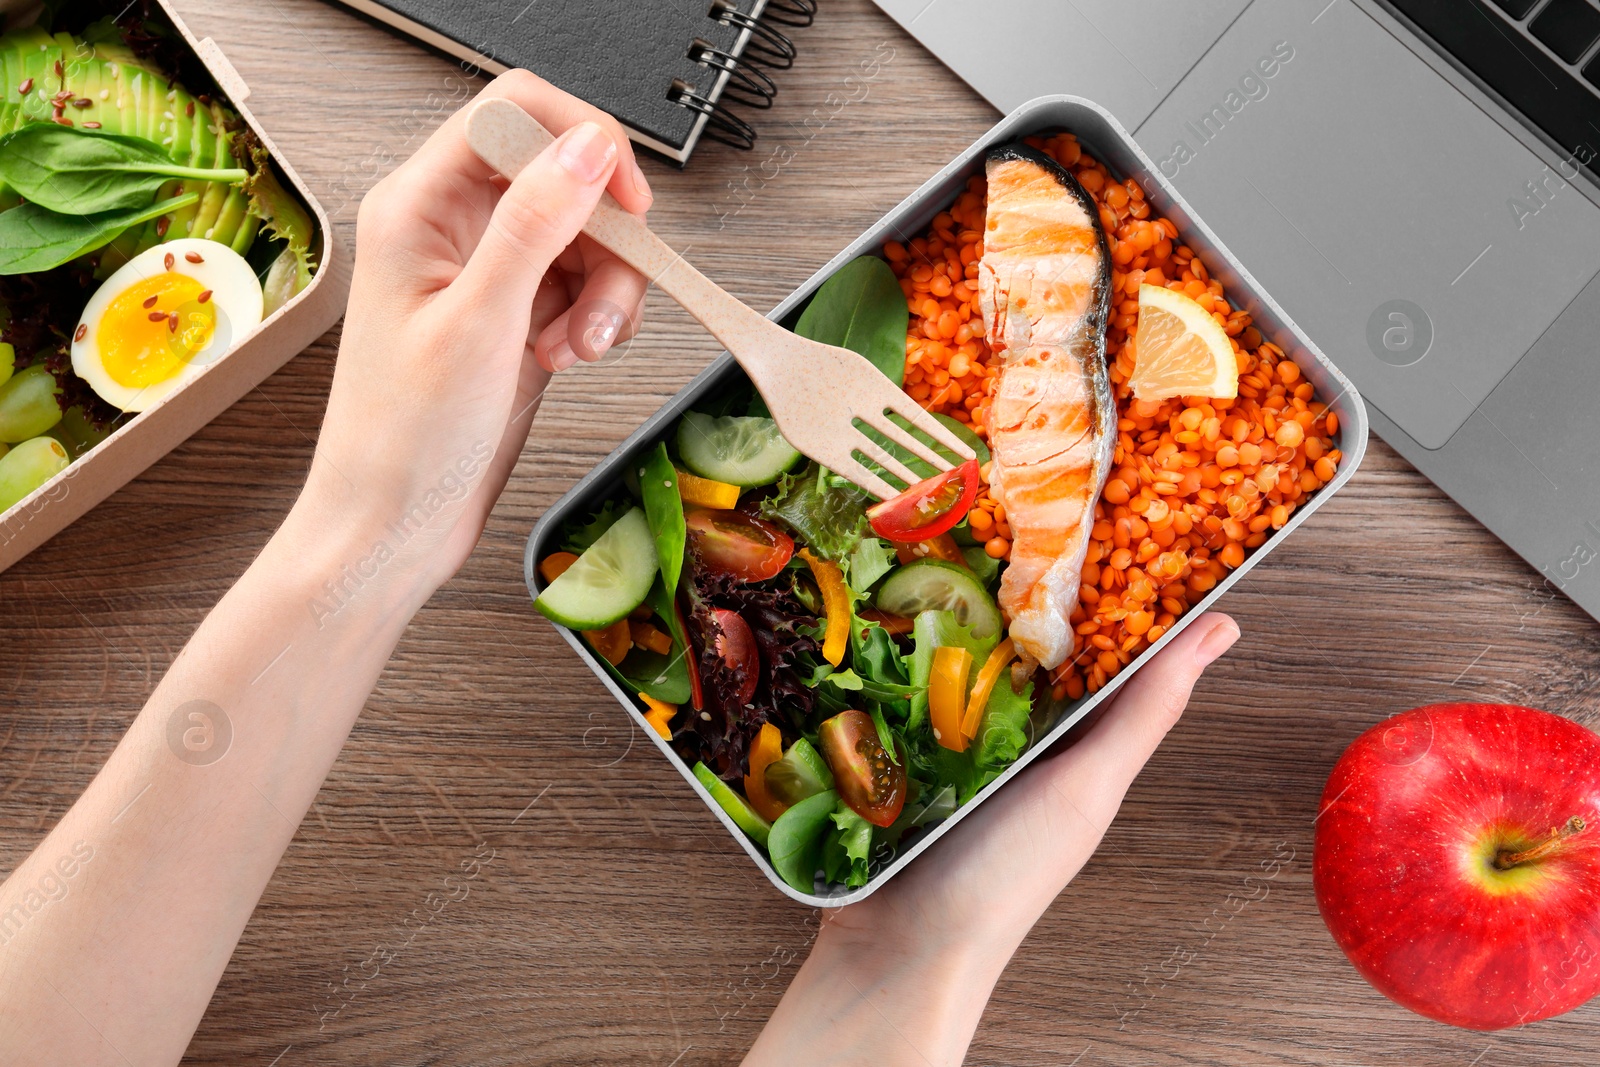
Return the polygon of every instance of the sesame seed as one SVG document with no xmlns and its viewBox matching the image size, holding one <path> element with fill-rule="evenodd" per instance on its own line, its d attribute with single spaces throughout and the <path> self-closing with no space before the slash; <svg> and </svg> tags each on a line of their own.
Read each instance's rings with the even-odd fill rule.
<svg viewBox="0 0 1600 1067">
<path fill-rule="evenodd" d="M 97 121 L 86 121 L 81 125 L 86 129 L 98 129 L 102 127 L 101 123 Z"/>
</svg>

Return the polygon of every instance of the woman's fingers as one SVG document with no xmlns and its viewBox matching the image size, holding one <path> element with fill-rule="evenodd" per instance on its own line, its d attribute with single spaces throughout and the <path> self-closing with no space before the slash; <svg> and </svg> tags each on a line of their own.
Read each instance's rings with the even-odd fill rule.
<svg viewBox="0 0 1600 1067">
<path fill-rule="evenodd" d="M 573 298 L 571 308 L 536 333 L 535 354 L 540 365 L 551 371 L 565 370 L 580 359 L 589 362 L 597 361 L 616 345 L 633 337 L 640 323 L 647 284 L 643 277 L 586 238 L 580 238 L 577 244 L 582 247 L 585 267 L 581 289 Z"/>
<path fill-rule="evenodd" d="M 597 123 L 584 122 L 558 137 L 516 177 L 501 197 L 485 230 L 451 289 L 460 289 L 464 298 L 479 308 L 487 305 L 486 294 L 493 294 L 493 305 L 511 314 L 526 315 L 551 265 L 573 241 L 593 211 L 618 161 L 618 148 L 610 133 Z"/>
<path fill-rule="evenodd" d="M 648 210 L 654 196 L 643 173 L 639 167 L 624 129 L 613 117 L 561 91 L 526 70 L 513 70 L 501 75 L 488 84 L 474 100 L 502 97 L 519 104 L 555 137 L 584 122 L 594 122 L 608 131 L 619 150 L 619 164 L 606 187 L 626 210 L 641 214 Z M 396 173 L 413 169 L 425 172 L 443 184 L 481 184 L 494 178 L 495 172 L 475 154 L 466 140 L 466 119 L 472 105 L 468 104 L 446 121 Z"/>
<path fill-rule="evenodd" d="M 1241 634 L 1232 617 L 1210 612 L 1186 628 L 1165 649 L 1130 678 L 1115 699 L 1110 709 L 1070 751 L 1080 761 L 1108 770 L 1125 783 L 1130 783 L 1181 715 L 1189 699 L 1193 686 L 1207 665 L 1227 651 Z"/>
</svg>

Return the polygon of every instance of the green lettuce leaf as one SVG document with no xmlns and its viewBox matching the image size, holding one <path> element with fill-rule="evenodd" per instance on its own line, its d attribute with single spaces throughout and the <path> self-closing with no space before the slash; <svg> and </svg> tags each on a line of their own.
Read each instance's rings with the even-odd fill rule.
<svg viewBox="0 0 1600 1067">
<path fill-rule="evenodd" d="M 833 825 L 823 843 L 822 854 L 823 871 L 829 882 L 842 883 L 851 888 L 865 885 L 869 876 L 869 866 L 874 827 L 841 800 L 830 817 Z"/>
<path fill-rule="evenodd" d="M 787 473 L 780 477 L 776 491 L 761 502 L 761 517 L 781 522 L 795 533 L 800 541 L 820 557 L 837 562 L 847 559 L 870 529 L 865 512 L 872 499 L 857 487 L 826 476 L 822 468 L 814 462 L 808 464 L 797 474 Z"/>
<path fill-rule="evenodd" d="M 1029 743 L 1028 729 L 1033 685 L 1031 679 L 1020 694 L 1011 688 L 1009 674 L 1004 674 L 995 685 L 976 736 L 969 750 L 974 766 L 982 770 L 1002 771 L 1015 761 Z"/>
<path fill-rule="evenodd" d="M 586 522 L 569 524 L 563 532 L 561 548 L 580 555 L 595 543 L 632 505 L 616 500 L 607 500 Z"/>
<path fill-rule="evenodd" d="M 842 566 L 848 586 L 859 595 L 863 595 L 896 565 L 895 551 L 888 543 L 876 537 L 864 536 L 842 562 Z"/>
<path fill-rule="evenodd" d="M 908 659 L 909 683 L 913 689 L 906 729 L 909 737 L 925 732 L 931 741 L 931 732 L 920 729 L 927 720 L 928 706 L 927 689 L 930 677 L 934 652 L 940 646 L 964 647 L 974 656 L 971 677 L 975 677 L 978 670 L 998 642 L 998 634 L 981 639 L 973 636 L 970 629 L 957 622 L 953 611 L 930 611 L 918 613 L 914 621 L 914 649 Z"/>
</svg>

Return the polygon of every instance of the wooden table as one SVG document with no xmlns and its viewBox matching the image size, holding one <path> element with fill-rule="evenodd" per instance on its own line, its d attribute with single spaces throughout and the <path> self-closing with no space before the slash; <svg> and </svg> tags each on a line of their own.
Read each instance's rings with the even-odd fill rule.
<svg viewBox="0 0 1600 1067">
<path fill-rule="evenodd" d="M 523 460 L 473 559 L 414 621 L 246 931 L 185 1061 L 214 1065 L 732 1063 L 741 1057 L 803 957 L 818 917 L 773 890 L 529 603 L 521 578 L 524 538 L 542 510 L 715 355 L 715 345 L 684 315 L 653 294 L 647 328 L 622 357 L 561 377 L 548 396 Z M 1354 480 L 1227 599 L 1245 636 L 1202 682 L 1186 716 L 1137 783 L 1099 853 L 1041 922 L 996 990 L 968 1061 L 977 1064 L 1568 1064 L 1597 1058 L 1595 1007 L 1518 1032 L 1490 1036 L 1452 1030 L 1409 1014 L 1372 991 L 1337 951 L 1317 915 L 1309 878 L 1312 820 L 1325 775 L 1350 738 L 1390 712 L 1438 700 L 1519 701 L 1594 721 L 1600 630 L 1380 441 Z M 0 730 L 0 849 L 10 870 L 83 789 L 204 614 L 250 562 L 290 506 L 309 462 L 334 364 L 335 330 L 128 487 L 0 578 L 4 705 Z M 829 0 L 816 26 L 796 32 L 801 53 L 751 155 L 708 144 L 684 172 L 646 162 L 658 196 L 653 225 L 751 304 L 769 307 L 995 120 L 997 114 L 864 0 Z M 348 235 L 359 195 L 463 99 L 457 68 L 317 0 L 179 0 L 195 31 L 214 36 L 254 89 L 251 105 Z M 890 57 L 865 98 L 838 106 L 846 77 L 877 50 Z M 1273 857 L 1285 861 L 1263 897 L 1242 882 Z M 1226 902 L 1234 891 L 1258 898 L 1236 913 Z"/>
</svg>

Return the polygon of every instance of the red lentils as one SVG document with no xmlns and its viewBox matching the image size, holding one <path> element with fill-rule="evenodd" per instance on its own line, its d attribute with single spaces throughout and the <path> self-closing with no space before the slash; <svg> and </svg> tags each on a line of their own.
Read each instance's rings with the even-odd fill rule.
<svg viewBox="0 0 1600 1067">
<path fill-rule="evenodd" d="M 1285 525 L 1301 501 L 1334 479 L 1340 459 L 1337 417 L 1315 396 L 1300 367 L 1256 328 L 1249 313 L 1233 305 L 1194 249 L 1181 243 L 1177 224 L 1154 214 L 1136 180 L 1118 181 L 1068 133 L 1027 140 L 1069 169 L 1098 204 L 1113 258 L 1113 304 L 1107 335 L 1107 358 L 1119 416 L 1114 468 L 1098 503 L 1081 579 L 1080 605 L 1071 620 L 1076 637 L 1073 655 L 1051 675 L 1055 697 L 1075 699 L 1102 687 L 1279 528 Z M 907 337 L 905 388 L 924 408 L 956 418 L 984 438 L 999 368 L 987 344 L 976 285 L 985 229 L 986 183 L 977 175 L 923 236 L 883 247 L 912 313 Z M 1233 342 L 1240 375 L 1239 397 L 1233 400 L 1178 398 L 1157 402 L 1134 402 L 1129 389 L 1140 284 L 1160 285 L 1186 293 L 1211 310 Z M 1011 528 L 985 483 L 967 520 L 989 556 L 1005 559 L 1011 550 Z"/>
</svg>

